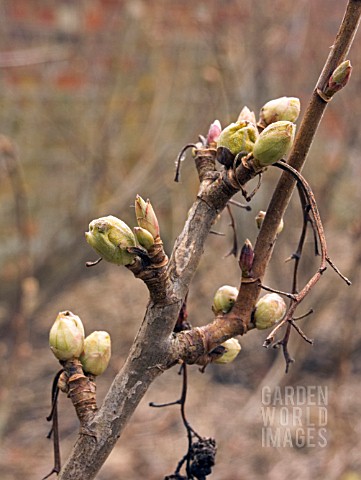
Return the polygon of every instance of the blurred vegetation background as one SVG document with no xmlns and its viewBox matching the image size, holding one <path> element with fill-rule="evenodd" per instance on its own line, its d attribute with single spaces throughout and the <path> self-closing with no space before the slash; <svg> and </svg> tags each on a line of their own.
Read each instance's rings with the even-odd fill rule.
<svg viewBox="0 0 361 480">
<path fill-rule="evenodd" d="M 126 270 L 102 262 L 97 268 L 85 269 L 84 261 L 96 259 L 83 238 L 90 220 L 110 213 L 135 226 L 133 204 L 136 193 L 151 199 L 160 221 L 162 237 L 169 254 L 198 189 L 197 177 L 190 157 L 183 163 L 181 184 L 173 183 L 175 158 L 184 144 L 196 141 L 216 117 L 225 125 L 235 120 L 244 104 L 257 113 L 266 101 L 285 95 L 299 97 L 304 110 L 336 34 L 347 0 L 289 1 L 206 0 L 118 0 L 3 0 L 0 5 L 0 221 L 0 377 L 0 467 L 2 480 L 39 479 L 52 469 L 52 445 L 46 438 L 52 378 L 58 367 L 48 348 L 48 331 L 59 310 L 69 309 L 82 317 L 88 333 L 95 329 L 109 330 L 113 341 L 113 357 L 107 373 L 99 381 L 99 403 L 124 360 L 142 317 L 147 300 L 146 288 Z M 243 350 L 232 366 L 210 366 L 203 375 L 192 367 L 187 408 L 190 423 L 202 436 L 215 436 L 219 446 L 214 480 L 239 480 L 247 478 L 356 480 L 361 478 L 360 363 L 361 335 L 359 331 L 361 242 L 360 193 L 361 50 L 359 33 L 349 56 L 355 68 L 349 85 L 329 104 L 304 172 L 315 192 L 324 223 L 331 257 L 354 284 L 348 288 L 329 270 L 302 307 L 305 311 L 311 306 L 316 313 L 299 324 L 316 343 L 312 348 L 294 334 L 289 345 L 296 362 L 286 376 L 281 352 L 261 348 L 265 333 L 252 331 L 241 340 Z M 158 480 L 171 473 L 186 450 L 186 439 L 177 408 L 149 409 L 148 401 L 173 401 L 180 395 L 180 378 L 174 368 L 157 380 L 138 409 L 120 441 L 97 478 L 104 480 L 117 478 Z M 306 385 L 326 386 L 329 392 L 327 448 L 262 448 L 261 386 Z M 225 257 L 233 244 L 228 215 L 224 213 L 215 228 L 227 236 L 211 236 L 189 295 L 189 320 L 197 326 L 212 321 L 211 305 L 214 292 L 223 284 L 238 285 L 239 271 L 234 257 Z M 292 280 L 292 263 L 283 262 L 296 248 L 303 219 L 296 194 L 286 214 L 284 232 L 280 235 L 265 284 L 288 290 Z M 260 209 L 265 210 L 280 173 L 271 170 L 264 175 L 262 187 L 251 203 L 251 212 L 232 207 L 240 243 L 248 238 L 254 243 L 257 233 L 254 218 Z M 77 435 L 78 423 L 69 400 L 60 397 L 60 430 L 64 459 Z M 301 277 L 305 282 L 317 266 L 310 234 L 302 262 Z"/>
</svg>

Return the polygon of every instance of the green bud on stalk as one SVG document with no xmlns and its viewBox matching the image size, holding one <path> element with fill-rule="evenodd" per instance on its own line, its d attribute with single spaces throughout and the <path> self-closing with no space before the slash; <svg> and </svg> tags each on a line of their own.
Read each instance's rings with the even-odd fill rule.
<svg viewBox="0 0 361 480">
<path fill-rule="evenodd" d="M 239 342 L 236 338 L 231 338 L 220 345 L 225 348 L 225 350 L 223 354 L 215 360 L 214 361 L 213 363 L 220 364 L 224 364 L 231 363 L 238 355 L 241 349 L 241 346 Z"/>
<path fill-rule="evenodd" d="M 279 160 L 287 154 L 292 146 L 295 134 L 295 125 L 288 121 L 278 121 L 270 125 L 263 130 L 254 145 L 253 152 L 255 166 L 259 168 L 263 168 L 273 164 Z"/>
<path fill-rule="evenodd" d="M 346 86 L 348 82 L 351 75 L 352 69 L 351 64 L 349 60 L 346 60 L 340 64 L 334 71 L 329 80 L 328 85 L 325 90 L 325 95 L 331 96 Z"/>
<path fill-rule="evenodd" d="M 50 331 L 49 340 L 50 349 L 58 360 L 64 361 L 79 357 L 83 349 L 84 341 L 84 328 L 80 318 L 69 311 L 64 311 L 59 313 Z"/>
<path fill-rule="evenodd" d="M 148 250 L 154 245 L 154 239 L 151 233 L 147 230 L 143 228 L 139 227 L 134 227 L 134 233 L 138 241 L 141 246 Z"/>
<path fill-rule="evenodd" d="M 264 126 L 268 126 L 272 123 L 279 121 L 286 121 L 295 122 L 300 114 L 300 100 L 295 97 L 282 97 L 275 99 L 271 100 L 265 104 L 262 108 L 260 112 L 260 124 Z"/>
<path fill-rule="evenodd" d="M 84 372 L 97 376 L 101 375 L 107 369 L 111 355 L 111 342 L 110 335 L 104 331 L 95 331 L 85 338 L 83 351 L 80 357 Z"/>
<path fill-rule="evenodd" d="M 92 221 L 89 225 L 89 231 L 85 233 L 88 244 L 106 261 L 119 265 L 128 265 L 134 263 L 135 255 L 128 252 L 126 248 L 136 246 L 136 239 L 131 229 L 122 220 L 110 215 Z"/>
<path fill-rule="evenodd" d="M 279 321 L 283 318 L 287 310 L 286 304 L 281 296 L 276 293 L 269 293 L 260 298 L 256 304 L 253 323 L 255 324 L 256 328 L 261 330 L 269 328 L 275 325 Z"/>
<path fill-rule="evenodd" d="M 227 285 L 223 285 L 225 286 L 220 287 L 215 294 L 213 302 L 213 306 L 212 308 L 215 314 L 222 313 L 228 313 L 232 308 L 235 302 L 238 295 L 238 288 Z"/>
<path fill-rule="evenodd" d="M 258 136 L 258 131 L 254 124 L 247 121 L 242 120 L 242 121 L 230 124 L 221 132 L 217 144 L 217 148 L 222 147 L 227 148 L 234 156 L 243 151 L 245 155 L 252 151 L 255 143 Z"/>
<path fill-rule="evenodd" d="M 145 201 L 138 194 L 135 200 L 135 209 L 138 226 L 146 230 L 151 233 L 154 239 L 159 236 L 159 224 L 156 216 L 152 206 L 149 200 Z"/>
</svg>

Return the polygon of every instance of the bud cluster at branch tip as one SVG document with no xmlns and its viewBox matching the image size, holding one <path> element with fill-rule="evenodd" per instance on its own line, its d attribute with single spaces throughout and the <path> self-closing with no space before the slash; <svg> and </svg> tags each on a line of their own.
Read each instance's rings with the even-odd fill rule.
<svg viewBox="0 0 361 480">
<path fill-rule="evenodd" d="M 128 265 L 134 263 L 135 255 L 128 252 L 127 248 L 136 246 L 136 239 L 131 229 L 121 220 L 111 215 L 91 221 L 89 225 L 89 231 L 85 233 L 88 244 L 106 261 L 119 265 Z"/>
<path fill-rule="evenodd" d="M 83 349 L 84 343 L 84 328 L 80 318 L 69 311 L 64 311 L 59 313 L 50 331 L 49 340 L 50 349 L 58 360 L 65 361 L 79 357 Z"/>
<path fill-rule="evenodd" d="M 227 166 L 223 158 L 226 154 L 222 151 L 226 149 L 234 156 L 241 154 L 246 155 L 252 151 L 257 138 L 258 138 L 258 131 L 255 125 L 247 121 L 243 120 L 239 122 L 232 123 L 222 130 L 217 143 L 217 160 L 221 163 Z"/>
<path fill-rule="evenodd" d="M 254 163 L 257 168 L 263 168 L 273 164 L 285 156 L 289 151 L 292 146 L 295 134 L 295 124 L 288 121 L 279 121 L 271 124 L 263 130 L 255 143 L 253 150 Z"/>
<path fill-rule="evenodd" d="M 280 121 L 286 121 L 295 122 L 300 114 L 300 100 L 295 97 L 283 97 L 271 100 L 265 104 L 262 108 L 260 112 L 260 125 L 265 127 L 275 122 Z"/>
<path fill-rule="evenodd" d="M 83 351 L 79 358 L 82 364 L 84 372 L 97 376 L 101 375 L 106 369 L 109 363 L 111 352 L 111 344 L 110 335 L 104 331 L 94 331 L 85 338 Z"/>
<path fill-rule="evenodd" d="M 263 223 L 263 221 L 266 215 L 266 212 L 264 211 L 259 211 L 255 218 L 256 224 L 258 229 L 261 229 L 261 227 Z M 282 218 L 276 231 L 277 234 L 280 234 L 282 231 L 284 227 L 284 223 L 283 218 Z"/>
<path fill-rule="evenodd" d="M 155 240 L 159 235 L 159 224 L 156 216 L 152 206 L 148 198 L 147 202 L 141 197 L 137 194 L 135 201 L 135 209 L 138 226 L 148 231 L 152 235 Z"/>
<path fill-rule="evenodd" d="M 253 323 L 255 324 L 256 328 L 261 330 L 269 328 L 275 325 L 278 321 L 282 320 L 287 310 L 286 304 L 281 296 L 276 293 L 269 293 L 260 298 L 256 304 L 253 319 Z"/>
<path fill-rule="evenodd" d="M 228 313 L 232 308 L 235 302 L 238 295 L 238 288 L 227 285 L 224 285 L 218 289 L 214 296 L 212 309 L 215 314 L 224 313 Z"/>
<path fill-rule="evenodd" d="M 241 346 L 239 342 L 236 338 L 231 338 L 229 339 L 220 345 L 225 349 L 225 350 L 223 354 L 219 357 L 213 361 L 213 363 L 220 364 L 227 364 L 232 362 L 238 355 L 241 349 Z"/>
<path fill-rule="evenodd" d="M 242 276 L 243 278 L 247 278 L 252 276 L 252 267 L 254 258 L 254 254 L 253 247 L 249 239 L 247 239 L 242 247 L 239 260 L 239 265 L 242 272 Z"/>
</svg>

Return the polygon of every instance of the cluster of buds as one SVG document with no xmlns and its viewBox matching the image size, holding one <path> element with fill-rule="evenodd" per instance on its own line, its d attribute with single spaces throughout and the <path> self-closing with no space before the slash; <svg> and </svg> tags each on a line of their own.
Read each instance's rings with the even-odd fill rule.
<svg viewBox="0 0 361 480">
<path fill-rule="evenodd" d="M 76 315 L 69 311 L 65 311 L 59 313 L 50 331 L 49 338 L 50 349 L 59 361 L 64 362 L 74 359 L 79 359 L 82 364 L 84 372 L 92 375 L 97 376 L 103 373 L 107 367 L 111 356 L 111 343 L 109 333 L 102 331 L 95 331 L 85 338 L 84 327 L 80 318 Z"/>
<path fill-rule="evenodd" d="M 276 293 L 269 293 L 260 298 L 256 304 L 255 309 L 253 316 L 253 322 L 257 329 L 261 330 L 269 328 L 274 326 L 278 321 L 282 320 L 286 313 L 287 308 L 286 304 L 281 296 Z"/>
<path fill-rule="evenodd" d="M 85 233 L 86 239 L 89 245 L 106 261 L 119 265 L 130 265 L 134 263 L 137 253 L 135 253 L 134 247 L 140 246 L 148 251 L 154 246 L 155 239 L 159 237 L 159 224 L 153 208 L 149 200 L 145 201 L 137 194 L 135 202 L 135 209 L 138 226 L 134 228 L 134 231 L 124 222 L 116 217 L 111 215 L 94 220 L 89 225 L 89 231 Z"/>
<path fill-rule="evenodd" d="M 232 168 L 235 156 L 243 157 L 252 154 L 254 167 L 258 169 L 264 168 L 276 162 L 285 156 L 289 151 L 293 143 L 295 134 L 295 124 L 300 112 L 300 102 L 298 98 L 292 97 L 282 97 L 268 102 L 261 108 L 258 125 L 254 113 L 247 107 L 243 108 L 236 122 L 231 124 L 226 127 L 219 133 L 220 124 L 213 123 L 208 134 L 212 139 L 217 138 L 217 160 L 227 168 Z M 213 133 L 217 127 L 217 136 Z M 259 133 L 257 126 L 263 131 Z"/>
<path fill-rule="evenodd" d="M 238 288 L 227 285 L 224 285 L 217 290 L 214 296 L 212 309 L 215 314 L 224 313 L 224 314 L 230 312 L 237 298 L 238 294 Z"/>
</svg>

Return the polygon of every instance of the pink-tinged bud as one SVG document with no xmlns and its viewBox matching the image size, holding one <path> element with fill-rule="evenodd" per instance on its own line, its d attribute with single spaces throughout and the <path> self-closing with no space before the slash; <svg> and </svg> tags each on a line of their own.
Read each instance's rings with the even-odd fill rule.
<svg viewBox="0 0 361 480">
<path fill-rule="evenodd" d="M 234 155 L 244 152 L 245 155 L 252 151 L 257 138 L 258 138 L 258 133 L 257 129 L 254 124 L 247 121 L 242 121 L 240 122 L 232 123 L 222 130 L 217 143 L 217 148 L 221 147 L 226 148 Z"/>
<path fill-rule="evenodd" d="M 127 248 L 136 246 L 136 241 L 132 231 L 122 220 L 110 215 L 92 221 L 89 225 L 89 231 L 85 233 L 88 244 L 106 261 L 120 265 L 128 265 L 134 262 L 135 255 L 128 252 Z"/>
<path fill-rule="evenodd" d="M 136 237 L 138 241 L 141 246 L 148 250 L 155 244 L 154 239 L 151 233 L 143 228 L 139 227 L 134 227 L 133 229 Z"/>
<path fill-rule="evenodd" d="M 266 126 L 278 121 L 286 121 L 295 122 L 299 116 L 300 110 L 300 100 L 295 97 L 282 97 L 270 101 L 265 104 L 262 108 L 260 112 L 260 125 Z"/>
<path fill-rule="evenodd" d="M 259 211 L 259 212 L 255 218 L 256 224 L 258 229 L 261 229 L 262 224 L 266 214 L 267 213 L 263 211 Z M 284 223 L 283 218 L 282 218 L 277 229 L 276 233 L 279 234 L 281 233 L 284 227 Z"/>
<path fill-rule="evenodd" d="M 215 120 L 210 126 L 207 136 L 207 145 L 210 146 L 214 146 L 217 142 L 220 134 L 222 130 L 221 124 L 219 120 Z"/>
<path fill-rule="evenodd" d="M 330 78 L 327 86 L 324 93 L 329 96 L 331 96 L 346 86 L 348 82 L 352 72 L 352 68 L 351 64 L 349 60 L 346 60 L 340 64 L 334 71 Z"/>
<path fill-rule="evenodd" d="M 239 265 L 241 269 L 243 278 L 247 278 L 252 276 L 252 267 L 254 258 L 254 254 L 253 247 L 251 243 L 247 238 L 241 250 L 239 261 Z"/>
<path fill-rule="evenodd" d="M 213 363 L 220 364 L 227 364 L 232 362 L 238 355 L 241 349 L 241 346 L 239 342 L 236 338 L 232 338 L 230 339 L 229 339 L 220 345 L 225 349 L 225 350 L 223 354 L 219 357 L 213 361 Z"/>
<path fill-rule="evenodd" d="M 253 150 L 254 162 L 255 166 L 259 168 L 263 168 L 273 164 L 285 156 L 289 151 L 293 143 L 295 134 L 295 124 L 288 121 L 279 121 L 271 124 L 263 130 L 255 143 Z"/>
<path fill-rule="evenodd" d="M 253 323 L 255 324 L 256 328 L 261 330 L 269 328 L 275 325 L 278 321 L 282 320 L 287 310 L 287 307 L 282 297 L 276 293 L 270 293 L 265 295 L 256 303 L 256 307 L 254 313 L 254 318 Z"/>
<path fill-rule="evenodd" d="M 137 194 L 135 201 L 135 209 L 138 226 L 146 230 L 151 233 L 154 239 L 159 236 L 159 226 L 158 221 L 152 206 L 149 200 L 145 201 Z"/>
<path fill-rule="evenodd" d="M 111 344 L 110 335 L 104 331 L 95 331 L 85 338 L 83 351 L 80 357 L 84 372 L 97 376 L 101 375 L 107 369 L 111 355 Z"/>
<path fill-rule="evenodd" d="M 254 112 L 250 110 L 247 106 L 244 106 L 240 113 L 238 117 L 237 122 L 241 122 L 246 121 L 250 122 L 255 125 L 256 125 L 256 118 Z"/>
<path fill-rule="evenodd" d="M 215 314 L 222 313 L 228 313 L 232 308 L 235 302 L 238 295 L 238 288 L 227 285 L 223 285 L 225 286 L 220 287 L 215 294 L 213 302 L 213 306 L 212 308 Z"/>
<path fill-rule="evenodd" d="M 79 357 L 83 349 L 84 341 L 84 328 L 80 318 L 69 311 L 65 311 L 59 313 L 50 331 L 49 338 L 49 342 L 50 348 L 55 356 L 59 360 L 64 361 Z"/>
</svg>

